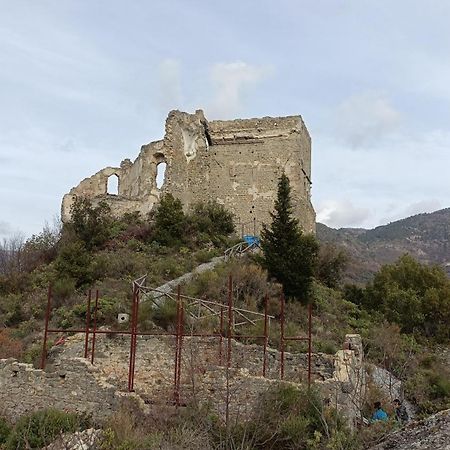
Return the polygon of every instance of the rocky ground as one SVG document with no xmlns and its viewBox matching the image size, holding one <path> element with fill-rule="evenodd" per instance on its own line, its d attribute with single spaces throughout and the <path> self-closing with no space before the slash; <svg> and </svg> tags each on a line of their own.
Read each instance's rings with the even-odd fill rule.
<svg viewBox="0 0 450 450">
<path fill-rule="evenodd" d="M 403 429 L 391 434 L 379 444 L 369 450 L 385 450 L 389 449 L 402 450 L 450 450 L 450 410 L 444 410 L 421 421 L 415 421 L 410 423 Z"/>
</svg>

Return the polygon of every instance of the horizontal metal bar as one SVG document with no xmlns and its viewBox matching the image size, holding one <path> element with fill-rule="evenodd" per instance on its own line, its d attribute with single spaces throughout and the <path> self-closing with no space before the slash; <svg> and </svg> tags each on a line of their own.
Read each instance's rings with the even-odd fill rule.
<svg viewBox="0 0 450 450">
<path fill-rule="evenodd" d="M 296 340 L 309 341 L 309 338 L 307 337 L 284 337 L 284 340 Z"/>
</svg>

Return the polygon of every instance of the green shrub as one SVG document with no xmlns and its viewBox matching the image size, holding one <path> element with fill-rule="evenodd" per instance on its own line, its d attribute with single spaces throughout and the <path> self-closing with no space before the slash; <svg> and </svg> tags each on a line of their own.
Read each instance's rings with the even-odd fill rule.
<svg viewBox="0 0 450 450">
<path fill-rule="evenodd" d="M 74 294 L 75 290 L 75 281 L 71 278 L 59 278 L 55 280 L 52 286 L 53 297 L 57 302 L 62 301 L 67 299 Z"/>
<path fill-rule="evenodd" d="M 204 241 L 206 239 L 210 240 L 215 244 L 220 244 L 220 238 L 229 236 L 231 234 L 235 232 L 235 226 L 233 220 L 233 214 L 225 209 L 226 208 L 222 205 L 212 200 L 205 203 L 203 202 L 199 202 L 194 204 L 188 217 L 192 226 L 197 233 L 204 236 L 200 241 Z"/>
<path fill-rule="evenodd" d="M 367 286 L 364 297 L 364 304 L 367 308 L 382 311 L 388 321 L 397 323 L 405 333 L 411 333 L 444 343 L 450 341 L 450 328 L 448 324 L 450 320 L 450 282 L 444 270 L 437 266 L 429 266 L 420 263 L 409 255 L 405 255 L 393 264 L 384 265 L 375 276 L 373 282 Z"/>
<path fill-rule="evenodd" d="M 39 365 L 41 360 L 42 350 L 42 343 L 40 342 L 38 343 L 34 343 L 27 348 L 23 356 L 23 361 L 26 363 L 32 364 L 35 368 L 40 367 Z"/>
<path fill-rule="evenodd" d="M 48 409 L 35 412 L 29 415 L 21 417 L 10 434 L 6 442 L 6 450 L 17 450 L 33 448 L 41 448 L 51 443 L 60 433 L 69 432 L 73 432 L 86 427 L 88 423 L 87 419 L 71 413 L 66 413 L 53 409 Z"/>
<path fill-rule="evenodd" d="M 185 214 L 184 214 L 181 201 L 177 199 L 171 194 L 164 194 L 161 198 L 158 206 L 153 214 L 154 226 L 154 240 L 163 245 L 166 246 L 172 247 L 181 245 L 184 241 L 184 236 L 186 236 L 186 227 L 187 223 Z"/>
<path fill-rule="evenodd" d="M 11 432 L 11 427 L 9 423 L 4 418 L 0 417 L 0 448 L 7 440 Z"/>
<path fill-rule="evenodd" d="M 266 449 L 344 449 L 352 450 L 357 448 L 357 440 L 347 427 L 334 408 L 323 407 L 323 402 L 317 391 L 304 386 L 299 388 L 285 384 L 277 384 L 264 393 L 257 404 L 249 421 L 239 423 L 224 430 L 218 421 L 210 423 L 210 428 L 215 439 L 217 448 L 236 448 L 261 450 Z"/>
<path fill-rule="evenodd" d="M 153 311 L 153 319 L 155 324 L 167 330 L 176 326 L 177 308 L 176 302 L 169 300 L 163 300 L 159 306 L 155 307 Z"/>
<path fill-rule="evenodd" d="M 70 238 L 70 234 L 74 233 L 77 240 L 81 240 L 86 248 L 90 250 L 102 247 L 108 240 L 111 236 L 113 222 L 110 213 L 110 208 L 106 202 L 100 202 L 98 206 L 94 207 L 88 198 L 77 197 L 71 208 L 71 220 L 63 229 L 63 238 Z"/>
<path fill-rule="evenodd" d="M 63 279 L 71 279 L 75 280 L 75 286 L 78 287 L 89 284 L 93 281 L 92 266 L 91 268 L 92 257 L 81 241 L 74 241 L 66 244 L 60 251 L 55 263 L 55 268 L 58 276 Z"/>
</svg>

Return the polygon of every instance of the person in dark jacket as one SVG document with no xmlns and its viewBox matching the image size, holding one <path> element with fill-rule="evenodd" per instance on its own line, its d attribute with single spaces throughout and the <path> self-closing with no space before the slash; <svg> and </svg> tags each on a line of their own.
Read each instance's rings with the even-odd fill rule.
<svg viewBox="0 0 450 450">
<path fill-rule="evenodd" d="M 408 414 L 404 405 L 403 405 L 399 399 L 394 399 L 393 403 L 395 410 L 396 420 L 402 425 L 406 424 L 408 422 L 409 418 Z"/>
</svg>

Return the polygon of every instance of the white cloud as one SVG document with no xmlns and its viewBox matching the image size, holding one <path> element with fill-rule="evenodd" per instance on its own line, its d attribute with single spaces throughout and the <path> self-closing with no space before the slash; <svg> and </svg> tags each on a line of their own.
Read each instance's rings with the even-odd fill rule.
<svg viewBox="0 0 450 450">
<path fill-rule="evenodd" d="M 172 59 L 165 59 L 160 64 L 158 68 L 158 79 L 159 83 L 158 96 L 158 106 L 161 112 L 164 116 L 171 110 L 179 108 L 182 100 L 181 79 L 181 73 L 179 61 Z"/>
<path fill-rule="evenodd" d="M 317 212 L 317 222 L 325 223 L 327 225 L 335 228 L 346 227 L 357 227 L 363 226 L 365 221 L 369 218 L 370 214 L 369 209 L 355 206 L 353 203 L 348 200 L 328 200 L 319 205 Z"/>
<path fill-rule="evenodd" d="M 380 224 L 384 224 L 405 218 L 419 214 L 424 213 L 428 213 L 436 211 L 443 207 L 441 202 L 436 199 L 424 199 L 419 201 L 411 203 L 406 206 L 397 204 L 391 204 L 388 209 L 389 213 L 386 217 L 381 218 Z"/>
<path fill-rule="evenodd" d="M 342 141 L 353 148 L 369 147 L 378 144 L 383 138 L 392 134 L 398 127 L 401 117 L 400 113 L 392 106 L 389 100 L 383 94 L 372 92 L 366 92 L 348 98 L 338 106 L 335 114 L 336 134 Z"/>
<path fill-rule="evenodd" d="M 210 77 L 213 84 L 214 91 L 212 100 L 209 107 L 207 108 L 208 116 L 216 118 L 229 118 L 239 113 L 242 106 L 244 96 L 247 90 L 262 80 L 271 73 L 271 69 L 266 66 L 260 66 L 252 65 L 241 61 L 229 63 L 218 63 L 212 66 L 210 73 Z"/>
</svg>

